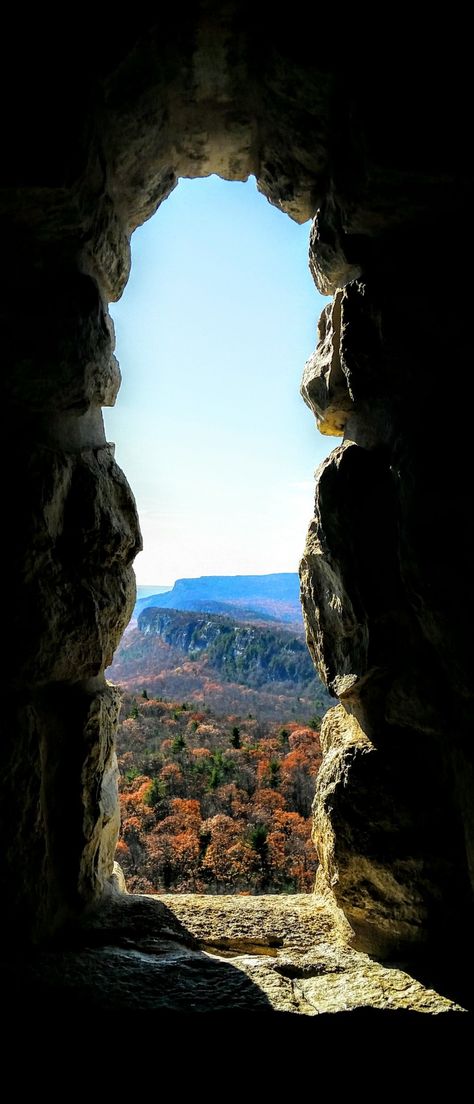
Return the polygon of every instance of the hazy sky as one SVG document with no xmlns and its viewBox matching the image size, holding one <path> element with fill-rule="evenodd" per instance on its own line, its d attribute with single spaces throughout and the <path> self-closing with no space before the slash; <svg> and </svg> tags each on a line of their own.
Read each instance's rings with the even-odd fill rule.
<svg viewBox="0 0 474 1104">
<path fill-rule="evenodd" d="M 132 236 L 132 275 L 121 301 L 110 308 L 117 334 L 117 349 L 123 380 L 115 409 L 105 411 L 107 437 L 116 444 L 116 459 L 126 473 L 137 501 L 145 547 L 134 563 L 139 584 L 167 584 L 182 576 L 260 573 L 297 570 L 312 509 L 315 466 L 338 442 L 318 434 L 313 417 L 298 393 L 304 362 L 315 347 L 317 317 L 328 300 L 318 295 L 308 270 L 307 254 L 310 223 L 299 227 L 258 194 L 253 177 L 247 184 L 225 182 L 214 176 L 204 180 L 182 181 L 154 217 Z"/>
</svg>

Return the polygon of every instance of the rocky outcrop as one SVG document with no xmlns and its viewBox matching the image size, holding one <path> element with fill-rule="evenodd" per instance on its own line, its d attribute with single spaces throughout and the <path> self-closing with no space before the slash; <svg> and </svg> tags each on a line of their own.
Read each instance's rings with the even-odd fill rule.
<svg viewBox="0 0 474 1104">
<path fill-rule="evenodd" d="M 21 97 L 6 87 L 5 167 L 0 199 L 2 230 L 1 310 L 3 339 L 6 623 L 13 633 L 6 671 L 6 734 L 1 746 L 3 919 L 10 934 L 45 935 L 100 896 L 113 869 L 113 703 L 102 676 L 133 605 L 132 561 L 140 543 L 134 501 L 104 439 L 100 406 L 113 401 L 120 380 L 106 302 L 121 295 L 130 269 L 130 232 L 156 210 L 182 175 L 244 179 L 254 171 L 262 194 L 299 222 L 312 216 L 311 269 L 319 289 L 336 297 L 321 323 L 321 344 L 305 372 L 304 394 L 323 430 L 345 437 L 318 475 L 315 513 L 302 566 L 302 590 L 309 645 L 321 674 L 342 705 L 326 722 L 327 751 L 316 818 L 322 873 L 366 946 L 389 954 L 461 930 L 468 913 L 467 873 L 474 869 L 471 664 L 472 594 L 471 500 L 465 489 L 472 462 L 469 434 L 461 433 L 471 408 L 468 229 L 471 219 L 466 150 L 470 70 L 457 24 L 455 50 L 446 22 L 438 39 L 435 22 L 388 51 L 360 44 L 343 19 L 336 35 L 292 9 L 292 20 L 266 19 L 244 5 L 210 3 L 167 9 L 148 21 L 139 10 L 113 34 L 109 23 L 80 21 L 61 49 L 47 25 L 9 28 L 10 42 L 21 42 Z M 441 310 L 437 281 L 457 292 L 456 308 Z M 448 426 L 456 429 L 455 447 L 446 444 Z M 456 73 L 445 71 L 452 50 Z"/>
<path fill-rule="evenodd" d="M 392 731 L 388 749 L 381 740 L 376 744 L 368 738 L 354 716 L 341 704 L 327 714 L 322 728 L 321 739 L 324 759 L 318 776 L 314 812 L 314 836 L 321 864 L 316 885 L 329 884 L 356 934 L 356 946 L 380 957 L 412 956 L 419 946 L 435 938 L 441 943 L 456 924 L 455 901 L 459 900 L 460 882 L 456 851 L 445 829 L 447 795 L 438 781 L 438 771 L 431 761 L 430 739 L 418 740 L 418 746 L 408 746 L 406 733 Z M 447 887 L 447 899 L 441 903 L 439 897 L 440 882 Z"/>
<path fill-rule="evenodd" d="M 169 609 L 151 608 L 141 611 L 138 620 L 138 630 L 144 636 L 158 636 L 168 644 L 192 658 L 203 657 L 224 677 L 256 687 L 272 683 L 291 683 L 300 687 L 312 685 L 315 692 L 320 691 L 326 698 L 326 692 L 317 679 L 304 642 L 289 632 L 243 623 L 230 618 L 211 614 L 200 614 Z"/>
<path fill-rule="evenodd" d="M 348 925 L 326 899 L 309 895 L 240 897 L 180 894 L 154 897 L 109 895 L 98 910 L 91 912 L 79 930 L 66 934 L 60 945 L 30 956 L 26 963 L 4 962 L 0 956 L 0 980 L 9 1008 L 21 1006 L 23 1021 L 66 1008 L 71 1012 L 87 1009 L 97 1014 L 119 1013 L 128 1027 L 127 1014 L 140 1012 L 140 1032 L 145 1024 L 144 1013 L 169 1014 L 175 1031 L 177 1013 L 196 1016 L 195 1031 L 202 1016 L 204 1031 L 218 1018 L 217 1031 L 226 1017 L 240 1014 L 270 1016 L 285 1013 L 290 1022 L 305 1017 L 322 1017 L 316 1028 L 318 1042 L 328 1012 L 339 1042 L 345 1023 L 345 1012 L 372 1014 L 368 1021 L 378 1025 L 377 1012 L 392 1013 L 386 1026 L 390 1033 L 398 1024 L 397 1014 L 404 1013 L 411 1032 L 416 1029 L 419 1015 L 428 1029 L 433 1015 L 448 1021 L 438 1029 L 460 1031 L 469 1019 L 460 1000 L 421 982 L 403 968 L 388 968 L 353 950 L 347 942 Z"/>
<path fill-rule="evenodd" d="M 371 394 L 372 377 L 377 375 L 378 355 L 380 351 L 377 332 L 378 320 L 375 310 L 372 317 L 367 301 L 367 289 L 361 281 L 357 281 L 336 292 L 332 301 L 323 311 L 318 322 L 319 343 L 316 350 L 305 366 L 301 390 L 304 400 L 316 415 L 318 428 L 321 433 L 331 436 L 342 436 L 349 418 L 353 415 L 359 403 Z M 363 376 L 359 369 L 362 361 Z"/>
<path fill-rule="evenodd" d="M 381 287 L 357 281 L 338 292 L 322 323 L 320 347 L 305 369 L 302 390 L 323 431 L 344 433 L 344 440 L 317 471 L 315 509 L 301 566 L 302 599 L 309 646 L 320 675 L 342 706 L 327 715 L 322 736 L 326 750 L 315 803 L 315 841 L 321 859 L 320 886 L 325 878 L 353 926 L 361 946 L 380 955 L 398 955 L 410 947 L 465 937 L 470 907 L 466 853 L 470 846 L 470 819 L 462 774 L 469 769 L 466 752 L 469 674 L 459 652 L 468 636 L 463 613 L 459 619 L 458 660 L 453 668 L 448 608 L 451 582 L 445 572 L 446 546 L 437 533 L 435 519 L 442 500 L 445 525 L 454 532 L 464 511 L 464 491 L 449 484 L 449 474 L 426 440 L 418 441 L 412 420 L 418 416 L 433 423 L 435 396 L 427 393 L 419 369 L 427 355 L 433 375 L 450 335 L 430 314 L 427 301 L 422 304 L 424 327 L 420 331 L 420 313 L 406 308 L 401 326 L 400 292 L 394 274 L 381 265 Z M 404 400 L 405 388 L 411 405 L 408 419 Z M 409 328 L 411 345 L 404 346 Z"/>
</svg>

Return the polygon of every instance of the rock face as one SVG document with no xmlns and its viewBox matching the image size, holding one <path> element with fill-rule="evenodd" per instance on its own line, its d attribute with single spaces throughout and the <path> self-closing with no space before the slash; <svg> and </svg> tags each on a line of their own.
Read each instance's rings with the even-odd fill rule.
<svg viewBox="0 0 474 1104">
<path fill-rule="evenodd" d="M 388 747 L 381 741 L 379 745 L 367 737 L 355 717 L 340 705 L 326 715 L 321 735 L 324 759 L 318 778 L 314 820 L 314 836 L 321 864 L 317 877 L 317 885 L 330 884 L 357 936 L 356 946 L 380 957 L 413 956 L 418 944 L 437 938 L 439 943 L 446 941 L 456 922 L 455 906 L 462 884 L 456 864 L 456 853 L 445 826 L 447 796 L 432 758 L 430 740 L 418 738 L 418 746 L 407 747 L 407 734 L 391 732 Z M 439 888 L 441 882 L 446 888 L 446 898 L 440 909 Z"/>
<path fill-rule="evenodd" d="M 59 946 L 30 953 L 26 961 L 0 958 L 0 979 L 9 1009 L 21 1008 L 22 1022 L 38 1024 L 38 1016 L 67 1009 L 70 1014 L 76 1011 L 140 1013 L 140 1032 L 146 1023 L 143 1013 L 165 1014 L 176 1026 L 176 1014 L 189 1015 L 204 1019 L 205 1029 L 224 1018 L 241 1013 L 266 1016 L 285 1013 L 289 1026 L 294 1018 L 322 1016 L 315 1033 L 319 1043 L 326 1019 L 329 1034 L 339 1041 L 359 1026 L 358 1012 L 367 1026 L 379 1027 L 381 1012 L 390 1013 L 386 1025 L 393 1045 L 393 1030 L 404 1021 L 408 1033 L 430 1027 L 431 1017 L 441 1017 L 437 1031 L 457 1033 L 470 1025 L 460 996 L 437 990 L 435 981 L 425 986 L 402 967 L 389 968 L 352 949 L 346 940 L 349 928 L 328 900 L 315 895 L 212 896 L 180 894 L 155 897 L 109 895 L 71 935 L 66 932 Z M 355 1023 L 346 1024 L 345 1013 L 355 1013 Z"/>
<path fill-rule="evenodd" d="M 140 543 L 134 500 L 104 438 L 100 407 L 113 403 L 120 379 L 107 303 L 123 292 L 130 267 L 130 232 L 154 212 L 183 175 L 244 179 L 253 171 L 263 194 L 298 222 L 314 216 L 310 264 L 318 288 L 335 297 L 320 323 L 320 346 L 305 370 L 303 392 L 323 431 L 345 436 L 318 474 L 315 512 L 302 565 L 302 593 L 309 645 L 321 675 L 342 704 L 325 722 L 327 753 L 316 810 L 316 840 L 321 856 L 321 879 L 330 885 L 365 947 L 391 955 L 461 931 L 468 914 L 468 871 L 474 869 L 471 642 L 472 628 L 472 497 L 465 488 L 472 461 L 469 435 L 457 432 L 455 447 L 440 435 L 468 420 L 472 385 L 468 317 L 470 197 L 466 164 L 470 67 L 463 55 L 463 36 L 431 21 L 428 33 L 369 53 L 347 23 L 335 32 L 292 11 L 292 21 L 260 18 L 247 5 L 211 2 L 164 12 L 152 23 L 138 12 L 113 37 L 109 23 L 79 24 L 61 49 L 46 24 L 8 27 L 12 42 L 21 42 L 21 97 L 6 86 L 5 169 L 0 199 L 3 253 L 1 293 L 6 511 L 6 622 L 13 633 L 6 674 L 5 736 L 1 745 L 3 921 L 10 935 L 39 939 L 99 897 L 112 873 L 114 829 L 113 694 L 102 677 L 134 603 L 132 562 Z M 456 311 L 441 310 L 436 279 L 457 293 Z"/>
<path fill-rule="evenodd" d="M 387 259 L 380 263 L 380 282 L 356 280 L 337 293 L 320 326 L 320 346 L 305 368 L 302 392 L 324 432 L 339 433 L 345 438 L 317 472 L 315 509 L 301 566 L 302 597 L 309 647 L 321 676 L 342 705 L 326 716 L 323 741 L 327 751 L 318 786 L 315 809 L 315 839 L 321 860 L 320 880 L 327 879 L 356 932 L 359 946 L 379 954 L 396 956 L 417 945 L 444 943 L 456 930 L 460 939 L 469 908 L 468 869 L 471 833 L 467 791 L 470 769 L 466 726 L 470 693 L 466 651 L 469 634 L 465 610 L 449 611 L 452 576 L 447 566 L 450 554 L 438 528 L 442 503 L 443 532 L 455 532 L 465 514 L 464 490 L 452 483 L 450 467 L 418 426 L 436 424 L 436 382 L 449 345 L 449 332 L 434 316 L 434 307 L 425 295 L 416 311 L 401 292 L 403 274 L 396 247 L 389 272 Z M 461 578 L 470 586 L 463 535 L 458 564 Z M 422 367 L 428 357 L 433 384 L 427 389 Z"/>
<path fill-rule="evenodd" d="M 225 678 L 258 687 L 270 683 L 282 683 L 289 682 L 302 687 L 309 684 L 326 696 L 325 690 L 317 680 L 304 641 L 288 632 L 239 622 L 227 617 L 211 614 L 198 614 L 170 609 L 150 608 L 143 610 L 138 619 L 138 630 L 144 636 L 158 636 L 167 643 L 194 658 L 200 655 L 208 659 L 209 664 Z"/>
</svg>

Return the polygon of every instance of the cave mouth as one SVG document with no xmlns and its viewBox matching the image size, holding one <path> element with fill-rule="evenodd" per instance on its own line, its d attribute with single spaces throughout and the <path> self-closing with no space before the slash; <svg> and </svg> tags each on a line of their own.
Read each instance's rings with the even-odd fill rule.
<svg viewBox="0 0 474 1104">
<path fill-rule="evenodd" d="M 133 561 L 141 543 L 134 500 L 103 433 L 101 409 L 113 404 L 119 381 L 107 304 L 120 298 L 129 274 L 131 232 L 152 216 L 180 178 L 220 175 L 241 182 L 254 172 L 262 193 L 299 223 L 312 217 L 311 262 L 318 288 L 336 297 L 322 324 L 319 366 L 306 382 L 309 404 L 327 415 L 327 424 L 350 422 L 347 438 L 319 475 L 302 579 L 310 650 L 343 703 L 323 722 L 324 770 L 319 771 L 316 829 L 325 890 L 345 912 L 362 947 L 384 956 L 415 955 L 435 940 L 442 961 L 473 914 L 467 879 L 473 864 L 471 584 L 472 548 L 454 535 L 470 531 L 463 473 L 473 464 L 468 434 L 447 459 L 430 427 L 439 425 L 439 395 L 445 394 L 446 365 L 455 362 L 457 395 L 467 394 L 468 335 L 440 306 L 426 272 L 456 272 L 459 318 L 467 314 L 469 263 L 464 234 L 439 234 L 440 226 L 471 225 L 465 161 L 469 66 L 458 65 L 451 81 L 439 82 L 439 56 L 446 56 L 444 23 L 440 53 L 413 41 L 399 82 L 399 52 L 343 50 L 340 41 L 299 19 L 262 21 L 232 0 L 223 7 L 206 3 L 162 12 L 154 24 L 120 27 L 117 43 L 97 20 L 69 36 L 61 58 L 55 36 L 37 34 L 30 63 L 17 69 L 25 96 L 9 95 L 8 186 L 2 194 L 4 261 L 2 265 L 5 361 L 4 413 L 9 531 L 5 621 L 12 628 L 6 657 L 5 738 L 2 742 L 2 920 L 9 938 L 39 941 L 59 931 L 109 894 L 118 826 L 114 748 L 118 695 L 103 677 L 134 605 Z"/>
<path fill-rule="evenodd" d="M 122 824 L 116 853 L 131 892 L 291 893 L 312 892 L 318 862 L 311 838 L 311 808 L 320 756 L 318 726 L 331 700 L 316 675 L 304 639 L 297 571 L 313 506 L 314 484 L 307 476 L 330 450 L 329 437 L 318 437 L 295 384 L 313 348 L 317 317 L 325 302 L 314 287 L 308 264 L 308 228 L 284 217 L 257 193 L 254 177 L 242 184 L 214 178 L 182 181 L 157 214 L 139 229 L 129 283 L 123 298 L 111 309 L 123 379 L 115 410 L 105 412 L 106 429 L 134 490 L 145 546 L 137 558 L 138 602 L 106 677 L 124 692 L 117 736 Z M 185 577 L 191 605 L 177 592 L 176 603 L 161 583 Z M 215 600 L 227 584 L 228 600 Z M 208 585 L 201 595 L 199 577 Z"/>
</svg>

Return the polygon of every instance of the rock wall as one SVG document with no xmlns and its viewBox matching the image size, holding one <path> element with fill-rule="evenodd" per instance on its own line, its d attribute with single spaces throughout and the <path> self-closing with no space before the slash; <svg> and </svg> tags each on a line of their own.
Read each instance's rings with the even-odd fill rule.
<svg viewBox="0 0 474 1104">
<path fill-rule="evenodd" d="M 456 76 L 446 80 L 449 30 L 433 25 L 386 49 L 359 47 L 349 25 L 333 33 L 294 10 L 292 21 L 257 16 L 255 6 L 207 1 L 166 13 L 154 24 L 132 13 L 124 29 L 78 21 L 73 35 L 45 25 L 11 26 L 5 32 L 19 56 L 4 93 L 6 164 L 0 198 L 3 251 L 1 308 L 4 355 L 4 442 L 8 528 L 4 623 L 8 634 L 5 723 L 1 754 L 3 922 L 11 935 L 46 936 L 104 892 L 111 874 L 116 817 L 113 747 L 115 695 L 102 676 L 133 606 L 134 586 L 131 564 L 141 543 L 133 497 L 104 437 L 100 407 L 112 404 L 120 381 L 107 302 L 123 293 L 130 265 L 130 234 L 168 196 L 180 175 L 244 179 L 253 172 L 264 195 L 299 222 L 313 216 L 310 265 L 320 291 L 335 295 L 320 323 L 320 345 L 304 372 L 303 393 L 322 431 L 344 437 L 318 475 L 315 512 L 300 573 L 308 642 L 321 675 L 342 704 L 325 721 L 326 756 L 314 818 L 322 881 L 331 886 L 364 947 L 389 955 L 443 935 L 467 915 L 466 841 L 472 857 L 472 755 L 467 737 L 472 714 L 469 661 L 472 552 L 468 545 L 471 503 L 462 478 L 470 466 L 470 445 L 463 432 L 470 399 L 466 328 L 469 204 L 465 143 L 468 72 L 456 41 Z M 455 311 L 443 307 L 447 284 L 458 292 Z"/>
<path fill-rule="evenodd" d="M 396 955 L 466 935 L 470 904 L 468 869 L 472 861 L 472 805 L 467 795 L 472 774 L 468 735 L 471 692 L 469 667 L 471 538 L 465 484 L 454 472 L 469 469 L 469 447 L 456 440 L 456 460 L 443 432 L 440 404 L 444 373 L 452 355 L 453 326 L 441 312 L 432 284 L 411 291 L 406 288 L 406 251 L 416 271 L 435 270 L 440 239 L 426 209 L 421 234 L 416 224 L 381 238 L 360 276 L 335 293 L 321 320 L 319 346 L 303 372 L 302 393 L 323 432 L 339 433 L 343 440 L 317 472 L 315 512 L 301 566 L 302 598 L 309 646 L 321 675 L 342 703 L 325 718 L 323 738 L 326 754 L 315 803 L 315 841 L 321 856 L 320 882 L 328 882 L 356 932 L 358 946 L 381 955 Z M 319 287 L 327 286 L 327 273 L 322 279 L 318 231 L 312 235 L 312 270 Z M 454 575 L 467 600 L 459 607 L 453 595 Z"/>
</svg>

